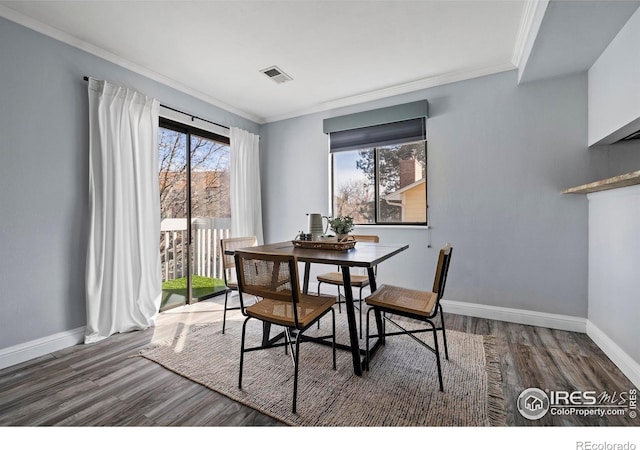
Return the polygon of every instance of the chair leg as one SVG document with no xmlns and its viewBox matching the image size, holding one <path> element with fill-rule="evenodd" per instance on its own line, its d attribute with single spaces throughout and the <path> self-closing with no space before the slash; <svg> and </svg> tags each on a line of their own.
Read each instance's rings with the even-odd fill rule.
<svg viewBox="0 0 640 450">
<path fill-rule="evenodd" d="M 294 359 L 294 377 L 293 398 L 293 402 L 292 411 L 295 415 L 296 411 L 297 391 L 298 380 L 299 358 L 299 353 L 300 335 L 296 335 L 296 347 Z"/>
<path fill-rule="evenodd" d="M 317 295 L 320 296 L 320 287 L 322 283 L 322 282 L 319 281 L 318 284 L 317 291 Z M 317 329 L 320 329 L 320 320 L 318 320 L 317 325 Z"/>
<path fill-rule="evenodd" d="M 436 327 L 434 323 L 429 321 L 433 328 L 434 348 L 436 357 L 438 374 L 439 384 L 440 391 L 444 391 L 443 387 L 443 383 L 441 366 L 439 349 L 437 336 L 437 332 Z"/>
<path fill-rule="evenodd" d="M 332 342 L 333 364 L 333 369 L 335 370 L 337 369 L 336 358 L 336 341 L 335 336 L 336 338 L 335 327 L 335 311 L 332 307 L 331 309 L 332 317 Z"/>
<path fill-rule="evenodd" d="M 445 324 L 443 314 L 443 310 L 441 305 L 439 305 L 441 322 L 442 326 L 442 331 L 444 344 L 445 354 L 446 359 L 449 360 L 448 350 L 447 343 L 445 327 Z"/>
<path fill-rule="evenodd" d="M 366 361 L 365 370 L 369 371 L 369 362 L 370 358 L 369 345 L 369 339 L 370 339 L 369 335 L 370 313 L 373 309 L 374 308 L 371 308 L 367 311 L 366 320 L 365 346 L 366 350 L 365 351 L 365 357 Z"/>
<path fill-rule="evenodd" d="M 227 306 L 229 290 L 228 289 L 225 293 L 225 301 L 224 306 L 223 317 L 222 334 L 224 334 L 225 333 L 226 321 Z"/>
<path fill-rule="evenodd" d="M 250 317 L 247 317 L 243 323 L 241 339 L 241 353 L 240 358 L 239 373 L 238 388 L 242 390 L 242 383 L 243 363 L 244 355 L 245 337 L 246 325 Z"/>
<path fill-rule="evenodd" d="M 362 333 L 362 293 L 363 287 L 360 287 L 359 292 L 359 326 L 360 334 L 360 338 L 361 340 L 363 336 Z"/>
<path fill-rule="evenodd" d="M 341 313 L 341 294 L 340 287 L 338 284 L 338 303 L 339 313 Z"/>
<path fill-rule="evenodd" d="M 288 328 L 285 328 L 284 331 L 284 338 L 285 342 L 284 349 L 285 355 L 288 355 L 288 349 L 291 344 L 290 331 Z"/>
</svg>

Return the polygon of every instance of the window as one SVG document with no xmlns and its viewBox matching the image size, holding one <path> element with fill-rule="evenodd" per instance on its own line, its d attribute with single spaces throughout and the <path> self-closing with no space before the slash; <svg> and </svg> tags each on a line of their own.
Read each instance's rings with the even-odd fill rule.
<svg viewBox="0 0 640 450">
<path fill-rule="evenodd" d="M 331 207 L 333 216 L 344 215 L 354 217 L 354 224 L 415 225 L 428 225 L 427 209 L 426 130 L 426 120 L 428 116 L 428 103 L 425 99 L 414 102 L 325 119 L 323 123 L 323 131 L 329 135 L 332 174 L 331 191 Z"/>
<path fill-rule="evenodd" d="M 333 215 L 344 215 L 353 216 L 355 224 L 427 224 L 426 144 L 426 140 L 406 143 L 387 145 L 332 153 L 332 207 Z"/>
</svg>

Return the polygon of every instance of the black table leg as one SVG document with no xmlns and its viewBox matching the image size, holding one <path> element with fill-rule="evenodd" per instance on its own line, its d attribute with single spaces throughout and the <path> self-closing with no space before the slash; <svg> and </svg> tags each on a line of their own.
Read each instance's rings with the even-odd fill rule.
<svg viewBox="0 0 640 450">
<path fill-rule="evenodd" d="M 353 296 L 350 277 L 350 266 L 341 266 L 341 270 L 343 275 L 343 280 L 345 295 L 345 303 L 347 315 L 351 350 L 352 354 L 354 369 L 354 373 L 358 376 L 362 376 L 362 366 L 360 357 L 360 353 L 358 333 L 354 308 Z"/>
<path fill-rule="evenodd" d="M 310 273 L 310 264 L 312 263 L 306 262 L 305 265 L 304 271 L 303 286 L 302 291 L 304 294 L 308 294 L 309 281 Z"/>
</svg>

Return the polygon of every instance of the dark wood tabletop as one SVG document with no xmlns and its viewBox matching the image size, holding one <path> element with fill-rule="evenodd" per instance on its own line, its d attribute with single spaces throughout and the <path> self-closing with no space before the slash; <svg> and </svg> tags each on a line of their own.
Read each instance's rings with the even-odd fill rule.
<svg viewBox="0 0 640 450">
<path fill-rule="evenodd" d="M 369 268 L 375 266 L 397 254 L 407 249 L 409 245 L 393 245 L 365 242 L 357 242 L 353 249 L 345 250 L 327 250 L 295 247 L 291 241 L 287 241 L 276 243 L 263 245 L 246 248 L 241 250 L 252 252 L 282 254 L 290 254 L 296 256 L 300 262 L 311 263 L 328 264 L 340 266 L 359 267 Z"/>
</svg>

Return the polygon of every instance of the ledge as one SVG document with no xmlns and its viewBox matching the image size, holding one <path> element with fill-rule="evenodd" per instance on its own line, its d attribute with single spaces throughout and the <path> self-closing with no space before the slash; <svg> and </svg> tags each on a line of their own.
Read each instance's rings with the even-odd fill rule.
<svg viewBox="0 0 640 450">
<path fill-rule="evenodd" d="M 614 189 L 629 186 L 640 184 L 640 171 L 636 171 L 630 173 L 617 176 L 582 185 L 568 189 L 562 192 L 564 194 L 583 194 Z"/>
</svg>

